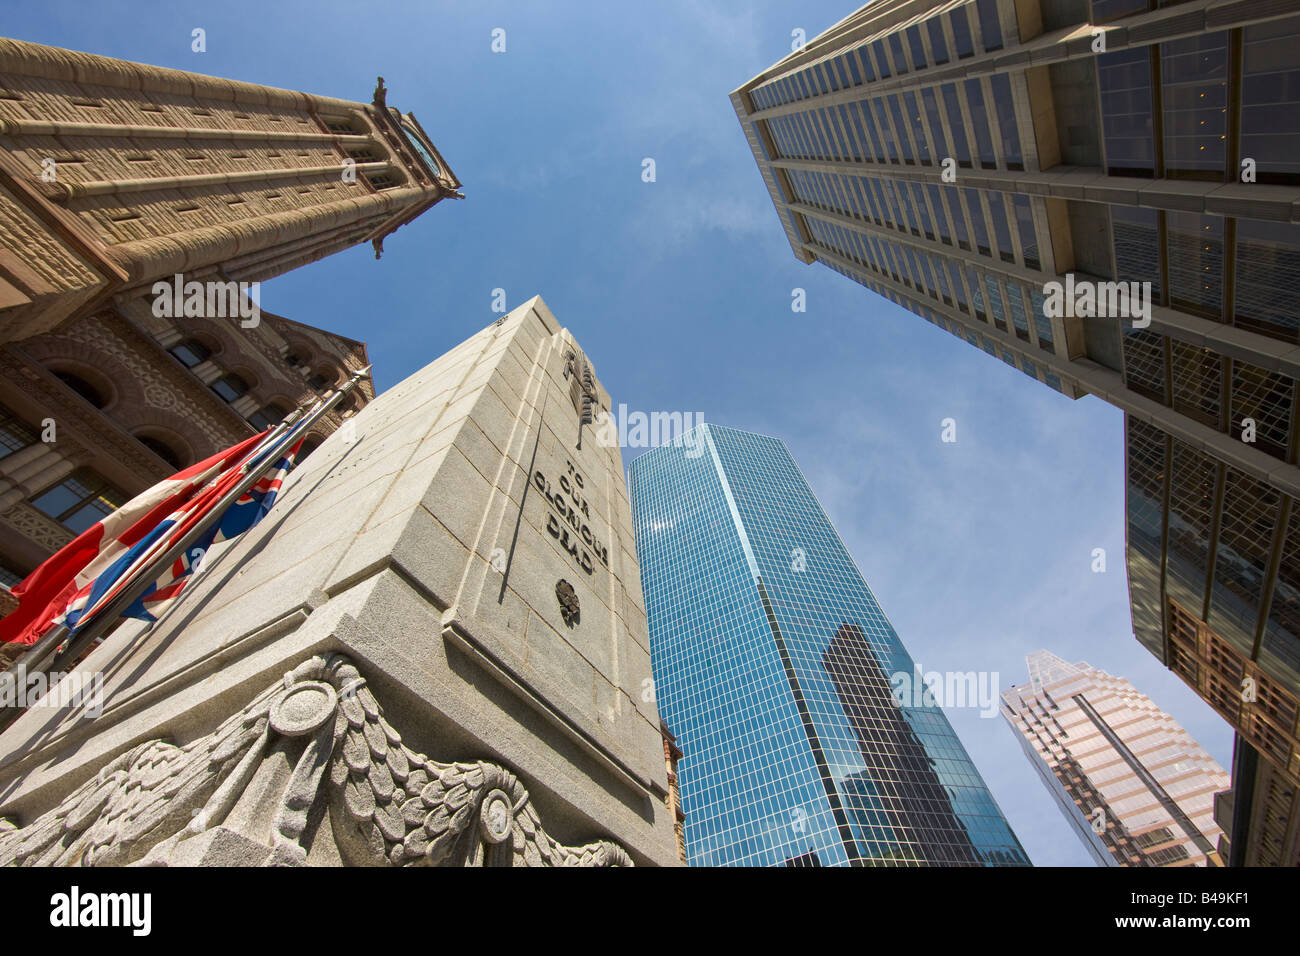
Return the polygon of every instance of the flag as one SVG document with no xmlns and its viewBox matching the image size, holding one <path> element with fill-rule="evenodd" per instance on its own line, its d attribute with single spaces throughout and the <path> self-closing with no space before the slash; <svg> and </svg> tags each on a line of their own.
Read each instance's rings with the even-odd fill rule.
<svg viewBox="0 0 1300 956">
<path fill-rule="evenodd" d="M 208 552 L 214 545 L 234 538 L 249 530 L 261 520 L 274 504 L 285 477 L 294 464 L 302 444 L 300 438 L 278 458 L 272 469 L 234 502 L 227 506 L 219 519 L 181 555 L 177 557 L 143 594 L 122 612 L 123 616 L 153 622 L 179 597 Z M 189 514 L 178 515 L 175 529 L 170 533 L 164 550 L 169 548 L 194 526 L 197 521 L 224 497 L 241 475 L 235 474 L 235 481 L 222 481 L 183 510 Z"/>
<path fill-rule="evenodd" d="M 20 601 L 18 608 L 0 620 L 0 643 L 33 644 L 70 609 L 70 601 L 84 607 L 96 580 L 110 581 L 126 568 L 121 562 L 129 553 L 138 553 L 142 543 L 153 540 L 161 522 L 200 494 L 222 476 L 238 471 L 241 463 L 258 450 L 266 436 L 264 432 L 185 469 L 151 487 L 77 536 L 10 591 Z"/>
</svg>

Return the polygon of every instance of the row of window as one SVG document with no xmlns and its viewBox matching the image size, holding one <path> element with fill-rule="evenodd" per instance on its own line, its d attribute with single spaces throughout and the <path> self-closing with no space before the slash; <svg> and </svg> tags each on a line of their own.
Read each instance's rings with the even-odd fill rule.
<svg viewBox="0 0 1300 956">
<path fill-rule="evenodd" d="M 30 504 L 74 533 L 79 534 L 126 502 L 128 496 L 111 482 L 93 469 L 80 468 L 54 485 L 39 492 L 31 498 Z M 7 408 L 0 406 L 0 459 L 38 443 L 41 439 L 37 430 Z M 183 465 L 174 450 L 158 439 L 146 435 L 135 438 L 179 470 Z M 317 438 L 305 440 L 300 459 L 304 458 L 321 443 Z"/>
<path fill-rule="evenodd" d="M 1300 16 L 1243 28 L 1240 57 L 1231 57 L 1232 35 L 1227 30 L 1102 55 L 1097 60 L 1107 167 L 1112 175 L 1203 179 L 1211 181 L 1238 181 L 1243 160 L 1253 160 L 1256 182 L 1300 185 L 1300 62 L 1294 53 L 1300 38 Z M 1239 150 L 1229 141 L 1233 104 L 1239 99 Z"/>
<path fill-rule="evenodd" d="M 1287 342 L 1300 342 L 1300 308 L 1294 292 L 1300 285 L 1300 224 L 1225 218 L 1192 213 L 1112 206 L 1111 213 L 1118 279 L 1152 283 L 1153 299 L 1163 304 Z M 1232 273 L 1231 296 L 1223 277 Z"/>
<path fill-rule="evenodd" d="M 853 261 L 881 276 L 889 278 L 986 323 L 990 322 L 1001 331 L 1014 333 L 1021 341 L 1034 343 L 1046 351 L 1054 352 L 1054 334 L 1050 318 L 1045 314 L 1045 298 L 1039 289 L 1029 289 L 1013 279 L 885 239 L 810 218 L 807 223 L 816 245 Z"/>
<path fill-rule="evenodd" d="M 816 106 L 764 121 L 778 155 L 770 159 L 804 159 L 932 166 L 952 157 L 963 168 L 999 169 L 994 136 L 999 140 L 1003 167 L 1009 170 L 1025 169 L 1009 73 L 1000 74 L 899 92 L 823 107 Z"/>
<path fill-rule="evenodd" d="M 759 109 L 766 109 L 803 99 L 946 63 L 950 60 L 950 48 L 958 60 L 973 56 L 975 51 L 970 13 L 974 12 L 985 53 L 1002 49 L 1003 41 L 996 0 L 975 0 L 974 4 L 962 5 L 945 16 L 936 16 L 823 61 L 811 65 L 796 73 L 769 82 L 755 89 L 751 95 Z M 922 30 L 929 41 L 930 49 L 927 55 Z"/>
<path fill-rule="evenodd" d="M 1240 655 L 1251 659 L 1260 635 L 1258 660 L 1266 670 L 1300 682 L 1300 508 L 1290 501 L 1288 518 L 1283 495 L 1266 483 L 1224 465 L 1147 424 L 1131 418 L 1127 422 L 1127 494 L 1130 549 L 1137 547 L 1145 565 L 1162 574 L 1167 595 L 1205 619 Z M 1269 568 L 1281 534 L 1281 555 L 1275 580 L 1269 582 Z"/>
<path fill-rule="evenodd" d="M 869 221 L 877 225 L 970 251 L 1034 269 L 1041 268 L 1031 197 L 1021 194 L 1005 194 L 996 191 L 859 176 L 788 170 L 786 175 L 797 201 L 822 209 Z M 1020 244 L 1019 260 L 1012 239 L 1012 221 Z"/>
<path fill-rule="evenodd" d="M 238 374 L 228 372 L 209 384 L 209 388 L 225 402 L 232 404 L 252 390 L 250 384 Z M 194 339 L 185 339 L 170 348 L 169 352 L 187 368 L 192 369 L 208 359 L 212 353 L 204 344 Z M 274 401 L 265 405 L 245 417 L 259 432 L 280 422 L 291 411 Z M 309 387 L 318 392 L 332 386 L 334 382 L 318 370 L 308 378 L 307 383 Z M 297 366 L 301 362 L 296 356 L 290 355 L 285 359 L 291 365 Z"/>
</svg>

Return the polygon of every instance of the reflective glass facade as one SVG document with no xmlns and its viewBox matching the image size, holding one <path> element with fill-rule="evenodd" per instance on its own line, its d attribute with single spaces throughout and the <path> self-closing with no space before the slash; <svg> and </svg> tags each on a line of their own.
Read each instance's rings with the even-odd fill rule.
<svg viewBox="0 0 1300 956">
<path fill-rule="evenodd" d="M 939 707 L 896 706 L 889 677 L 914 672 L 911 660 L 783 443 L 774 438 L 703 424 L 692 441 L 650 450 L 631 463 L 629 485 L 647 610 L 658 707 L 684 754 L 678 764 L 688 860 L 692 865 L 1027 865 L 1029 861 Z"/>
<path fill-rule="evenodd" d="M 1223 866 L 1217 847 L 1223 832 L 1214 817 L 1214 795 L 1229 788 L 1229 776 L 1179 724 L 1127 681 L 1083 663 L 1071 664 L 1044 650 L 1028 656 L 1029 681 L 1002 693 L 1002 713 L 1020 739 L 1025 752 L 1075 832 L 1100 865 L 1141 866 Z"/>
</svg>

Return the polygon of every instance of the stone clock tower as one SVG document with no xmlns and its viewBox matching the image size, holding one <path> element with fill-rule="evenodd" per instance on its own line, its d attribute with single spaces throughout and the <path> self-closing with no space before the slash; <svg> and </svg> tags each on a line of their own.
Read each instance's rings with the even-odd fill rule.
<svg viewBox="0 0 1300 956">
<path fill-rule="evenodd" d="M 598 441 L 590 423 L 611 402 L 581 346 L 536 297 L 365 406 L 292 474 L 271 516 L 202 571 L 185 600 L 143 635 L 124 624 L 82 666 L 107 674 L 98 718 L 83 708 L 27 713 L 0 741 L 0 832 L 0 863 L 262 863 L 674 864 L 678 861 L 660 723 L 652 689 L 647 625 L 620 449 Z"/>
</svg>

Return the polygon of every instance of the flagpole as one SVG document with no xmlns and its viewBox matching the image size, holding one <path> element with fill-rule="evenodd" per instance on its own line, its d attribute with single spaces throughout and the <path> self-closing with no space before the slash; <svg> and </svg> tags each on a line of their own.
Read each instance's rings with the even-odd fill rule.
<svg viewBox="0 0 1300 956">
<path fill-rule="evenodd" d="M 44 672 L 46 663 L 53 663 L 46 660 L 52 655 L 68 636 L 70 630 L 61 624 L 52 628 L 9 666 L 15 670 L 21 662 L 26 672 Z M 275 426 L 262 444 L 263 448 L 269 442 L 275 440 L 289 428 L 301 420 L 305 408 L 301 406 L 296 409 L 284 420 Z M 0 729 L 8 725 L 0 719 Z M 154 566 L 152 560 L 148 566 Z"/>
<path fill-rule="evenodd" d="M 167 550 L 137 569 L 128 584 L 101 606 L 84 628 L 78 628 L 62 652 L 56 651 L 71 632 L 63 625 L 54 627 L 11 665 L 12 672 L 28 661 L 36 662 L 32 668 L 23 667 L 27 678 L 33 673 L 47 674 L 52 667 L 63 660 L 75 660 L 78 653 L 118 622 L 120 614 L 148 589 L 157 577 L 157 572 L 181 556 L 224 514 L 226 509 L 251 489 L 279 459 L 280 455 L 266 453 L 284 448 L 285 437 L 305 432 L 338 404 L 359 381 L 369 375 L 371 365 L 357 371 L 316 408 L 307 414 L 300 408 L 273 429 L 262 444 L 263 451 L 243 466 L 247 473 L 209 512 Z M 13 708 L 12 712 L 0 717 L 0 733 L 16 721 L 27 708 Z M 36 701 L 28 701 L 29 708 Z"/>
</svg>

